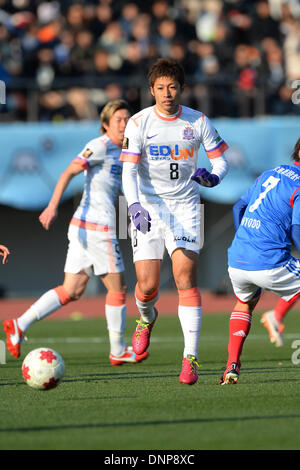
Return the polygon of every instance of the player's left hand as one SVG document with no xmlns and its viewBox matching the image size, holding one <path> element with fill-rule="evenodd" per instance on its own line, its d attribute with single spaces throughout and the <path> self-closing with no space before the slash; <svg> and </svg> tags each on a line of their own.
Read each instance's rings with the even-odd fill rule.
<svg viewBox="0 0 300 470">
<path fill-rule="evenodd" d="M 50 226 L 53 222 L 57 216 L 57 211 L 48 206 L 48 207 L 44 209 L 44 211 L 40 214 L 39 219 L 39 220 L 43 227 L 47 230 L 49 230 Z"/>
<path fill-rule="evenodd" d="M 212 187 L 216 186 L 219 182 L 219 178 L 217 175 L 210 173 L 204 168 L 198 168 L 190 178 L 199 184 L 206 187 Z"/>
<path fill-rule="evenodd" d="M 4 245 L 0 245 L 0 256 L 3 256 L 3 259 L 2 264 L 6 264 L 8 261 L 8 257 L 10 253 L 9 249 L 5 246 Z"/>
</svg>

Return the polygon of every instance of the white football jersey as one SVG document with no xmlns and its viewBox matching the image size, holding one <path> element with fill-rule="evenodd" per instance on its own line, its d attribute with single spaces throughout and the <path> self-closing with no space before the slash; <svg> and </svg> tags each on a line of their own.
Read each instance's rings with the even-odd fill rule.
<svg viewBox="0 0 300 470">
<path fill-rule="evenodd" d="M 199 185 L 190 179 L 197 167 L 197 162 L 199 147 L 203 145 L 208 157 L 212 159 L 221 156 L 228 146 L 220 136 L 210 121 L 203 113 L 181 105 L 177 114 L 169 117 L 160 114 L 155 105 L 151 106 L 134 115 L 127 123 L 120 161 L 138 163 L 138 174 L 137 178 L 140 201 L 156 202 L 157 197 L 166 198 L 186 199 L 199 195 Z"/>
<path fill-rule="evenodd" d="M 72 162 L 81 165 L 84 170 L 85 180 L 83 194 L 79 205 L 70 223 L 79 227 L 98 231 L 115 230 L 116 226 L 115 207 L 116 201 L 121 187 L 122 165 L 120 158 L 121 148 L 109 138 L 107 134 L 103 135 L 88 142 L 84 148 Z"/>
</svg>

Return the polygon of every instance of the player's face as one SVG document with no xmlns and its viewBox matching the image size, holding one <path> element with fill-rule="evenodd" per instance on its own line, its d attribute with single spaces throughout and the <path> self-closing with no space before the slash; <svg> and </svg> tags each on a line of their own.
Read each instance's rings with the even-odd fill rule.
<svg viewBox="0 0 300 470">
<path fill-rule="evenodd" d="M 107 126 L 106 130 L 108 134 L 112 139 L 114 141 L 121 145 L 123 141 L 125 128 L 128 121 L 130 117 L 130 112 L 126 109 L 121 109 L 116 111 L 110 119 L 109 124 L 109 126 Z"/>
<path fill-rule="evenodd" d="M 180 102 L 181 96 L 182 91 L 180 85 L 177 81 L 170 77 L 160 77 L 155 80 L 154 85 L 150 90 L 155 99 L 157 108 L 161 112 L 165 114 L 175 114 L 178 110 Z"/>
</svg>

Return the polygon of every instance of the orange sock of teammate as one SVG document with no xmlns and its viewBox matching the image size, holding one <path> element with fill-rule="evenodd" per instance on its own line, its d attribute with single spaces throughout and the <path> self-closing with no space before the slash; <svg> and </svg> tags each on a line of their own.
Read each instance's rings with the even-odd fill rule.
<svg viewBox="0 0 300 470">
<path fill-rule="evenodd" d="M 105 312 L 110 343 L 110 351 L 113 355 L 118 356 L 122 355 L 124 351 L 126 346 L 125 342 L 124 335 L 126 324 L 126 292 L 116 292 L 108 291 L 106 297 L 105 308 Z"/>
<path fill-rule="evenodd" d="M 31 326 L 31 324 L 44 318 L 57 310 L 68 303 L 72 300 L 68 293 L 62 285 L 60 285 L 53 289 L 51 289 L 42 295 L 26 312 L 17 319 L 18 325 L 20 329 L 24 332 Z"/>
</svg>

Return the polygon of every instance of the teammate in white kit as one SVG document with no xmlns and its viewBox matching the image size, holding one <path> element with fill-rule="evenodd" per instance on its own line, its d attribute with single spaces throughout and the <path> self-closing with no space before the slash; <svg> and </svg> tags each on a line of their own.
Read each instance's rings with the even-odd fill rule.
<svg viewBox="0 0 300 470">
<path fill-rule="evenodd" d="M 133 349 L 138 354 L 143 354 L 148 348 L 152 329 L 157 317 L 155 304 L 159 296 L 160 265 L 166 248 L 172 260 L 173 273 L 179 296 L 179 304 L 178 313 L 184 336 L 184 349 L 182 369 L 179 379 L 181 383 L 194 384 L 197 380 L 197 360 L 202 311 L 201 306 L 201 296 L 197 286 L 196 265 L 201 244 L 200 233 L 200 201 L 198 184 L 210 187 L 217 185 L 227 173 L 228 165 L 223 153 L 228 147 L 204 113 L 179 105 L 184 84 L 184 69 L 176 62 L 169 59 L 159 59 L 152 67 L 148 75 L 150 90 L 155 100 L 155 105 L 147 108 L 136 114 L 130 119 L 126 127 L 121 158 L 123 162 L 123 187 L 132 220 L 131 228 L 133 255 L 137 278 L 135 293 L 137 306 L 141 316 L 133 336 Z M 198 150 L 202 143 L 212 165 L 211 173 L 204 168 L 197 169 Z"/>
<path fill-rule="evenodd" d="M 35 322 L 44 318 L 64 305 L 81 297 L 92 273 L 99 276 L 107 290 L 105 311 L 110 342 L 110 353 L 109 358 L 112 365 L 120 365 L 127 362 L 136 363 L 146 358 L 148 354 L 136 355 L 131 347 L 127 348 L 124 339 L 126 316 L 126 287 L 123 275 L 124 267 L 116 233 L 116 222 L 115 207 L 121 184 L 122 164 L 119 160 L 125 127 L 130 116 L 129 106 L 124 100 L 118 100 L 107 103 L 100 115 L 102 135 L 90 141 L 60 176 L 48 206 L 41 214 L 39 220 L 47 231 L 55 219 L 62 195 L 73 177 L 84 171 L 85 175 L 84 189 L 81 201 L 70 222 L 68 234 L 69 244 L 65 267 L 65 276 L 63 284 L 46 292 L 18 319 L 10 319 L 4 322 L 8 349 L 14 357 L 20 357 L 20 345 L 26 330 Z"/>
</svg>

